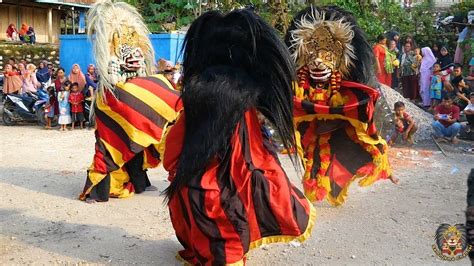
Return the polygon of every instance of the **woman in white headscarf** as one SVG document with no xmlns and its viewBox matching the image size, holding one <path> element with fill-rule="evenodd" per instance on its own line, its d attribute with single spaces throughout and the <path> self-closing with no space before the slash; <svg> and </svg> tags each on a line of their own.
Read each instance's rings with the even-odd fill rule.
<svg viewBox="0 0 474 266">
<path fill-rule="evenodd" d="M 423 47 L 421 52 L 422 54 L 422 59 L 420 69 L 420 93 L 423 103 L 423 107 L 430 107 L 431 103 L 430 92 L 430 87 L 432 72 L 432 65 L 436 62 L 436 58 L 433 53 L 429 47 Z"/>
</svg>

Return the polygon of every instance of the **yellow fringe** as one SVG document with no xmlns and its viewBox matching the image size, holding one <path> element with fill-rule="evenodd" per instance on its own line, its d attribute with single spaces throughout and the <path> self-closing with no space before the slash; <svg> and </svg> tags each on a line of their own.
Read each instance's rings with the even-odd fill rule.
<svg viewBox="0 0 474 266">
<path fill-rule="evenodd" d="M 310 209 L 310 213 L 308 223 L 306 229 L 304 233 L 298 236 L 290 236 L 284 235 L 263 237 L 250 243 L 249 247 L 249 251 L 253 249 L 257 248 L 263 245 L 277 243 L 286 243 L 290 242 L 294 240 L 301 242 L 305 241 L 311 237 L 311 232 L 314 226 L 316 218 L 316 211 L 314 207 L 310 201 L 306 199 L 308 203 Z M 248 253 L 248 252 L 244 254 L 242 259 L 236 262 L 225 264 L 231 266 L 240 266 L 244 265 L 244 259 Z M 178 253 L 176 257 L 178 261 L 182 262 L 184 266 L 185 265 L 192 265 L 184 259 Z"/>
</svg>

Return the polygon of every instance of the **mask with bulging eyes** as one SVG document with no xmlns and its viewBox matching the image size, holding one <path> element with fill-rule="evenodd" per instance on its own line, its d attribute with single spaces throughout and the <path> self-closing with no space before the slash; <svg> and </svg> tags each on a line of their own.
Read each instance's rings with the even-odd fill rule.
<svg viewBox="0 0 474 266">
<path fill-rule="evenodd" d="M 114 80 L 119 81 L 125 81 L 130 78 L 138 76 L 145 76 L 146 74 L 145 67 L 146 69 L 144 54 L 139 44 L 140 40 L 139 36 L 135 30 L 131 27 L 123 26 L 120 32 L 116 32 L 113 34 L 112 45 L 113 46 L 111 50 L 113 51 L 112 59 L 109 64 L 109 74 L 114 75 Z"/>
</svg>

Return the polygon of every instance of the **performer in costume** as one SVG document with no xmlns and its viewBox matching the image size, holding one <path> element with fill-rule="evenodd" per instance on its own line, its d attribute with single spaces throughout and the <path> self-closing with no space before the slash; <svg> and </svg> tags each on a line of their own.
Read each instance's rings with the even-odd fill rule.
<svg viewBox="0 0 474 266">
<path fill-rule="evenodd" d="M 250 10 L 237 10 L 225 15 L 212 11 L 204 14 L 194 21 L 187 33 L 185 40 L 183 69 L 184 73 L 182 98 L 184 110 L 166 136 L 163 165 L 169 172 L 170 185 L 166 191 L 171 219 L 178 239 L 185 249 L 179 252 L 179 258 L 191 264 L 208 265 L 245 264 L 245 255 L 249 250 L 262 244 L 308 239 L 315 217 L 314 208 L 301 192 L 291 184 L 268 140 L 262 133 L 257 113 L 261 113 L 272 123 L 282 138 L 284 145 L 289 149 L 295 143 L 292 119 L 292 96 L 293 64 L 286 48 L 272 28 Z"/>
<path fill-rule="evenodd" d="M 295 16 L 285 37 L 285 41 L 296 64 L 298 83 L 295 87 L 294 108 L 294 121 L 296 129 L 298 153 L 302 159 L 305 170 L 303 181 L 305 195 L 312 201 L 327 199 L 329 203 L 336 206 L 344 203 L 349 185 L 356 179 L 360 178 L 359 185 L 368 186 L 380 179 L 392 178 L 388 160 L 386 143 L 377 133 L 373 120 L 374 108 L 379 92 L 373 88 L 376 84 L 373 68 L 375 60 L 372 50 L 365 37 L 352 15 L 337 7 L 309 7 Z M 394 177 L 393 182 L 398 182 Z"/>
<path fill-rule="evenodd" d="M 178 103 L 179 95 L 162 75 L 144 76 L 153 73 L 154 54 L 151 43 L 147 36 L 149 32 L 140 15 L 134 7 L 122 2 L 113 3 L 109 0 L 97 2 L 88 13 L 89 34 L 94 34 L 94 50 L 97 66 L 97 70 L 100 78 L 98 92 L 95 98 L 94 114 L 96 121 L 96 128 L 95 133 L 96 139 L 94 160 L 88 171 L 86 183 L 80 199 L 91 202 L 102 201 L 108 201 L 109 196 L 123 198 L 155 188 L 151 185 L 146 173 L 147 168 L 156 167 L 160 163 L 159 146 L 169 121 L 174 121 L 180 108 Z"/>
</svg>

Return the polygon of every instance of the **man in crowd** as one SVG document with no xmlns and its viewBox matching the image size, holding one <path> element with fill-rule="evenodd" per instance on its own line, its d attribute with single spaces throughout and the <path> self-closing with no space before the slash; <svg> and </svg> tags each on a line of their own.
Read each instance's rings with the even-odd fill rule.
<svg viewBox="0 0 474 266">
<path fill-rule="evenodd" d="M 434 121 L 432 125 L 434 132 L 434 137 L 439 141 L 445 142 L 448 140 L 455 144 L 459 143 L 456 136 L 459 132 L 461 128 L 459 121 L 460 111 L 459 107 L 453 104 L 453 100 L 449 96 L 445 95 L 440 105 L 436 106 L 435 109 Z"/>
<path fill-rule="evenodd" d="M 465 113 L 468 123 L 468 130 L 470 131 L 474 131 L 474 92 L 473 92 L 469 94 L 470 103 L 465 107 L 464 111 L 464 115 Z"/>
<path fill-rule="evenodd" d="M 462 66 L 458 64 L 456 64 L 453 70 L 453 77 L 451 80 L 451 84 L 452 88 L 448 88 L 448 90 L 447 94 L 452 98 L 454 102 L 460 109 L 464 109 L 469 103 L 470 102 L 468 98 L 470 93 L 471 92 L 469 87 L 466 83 L 464 78 L 462 74 Z"/>
</svg>

